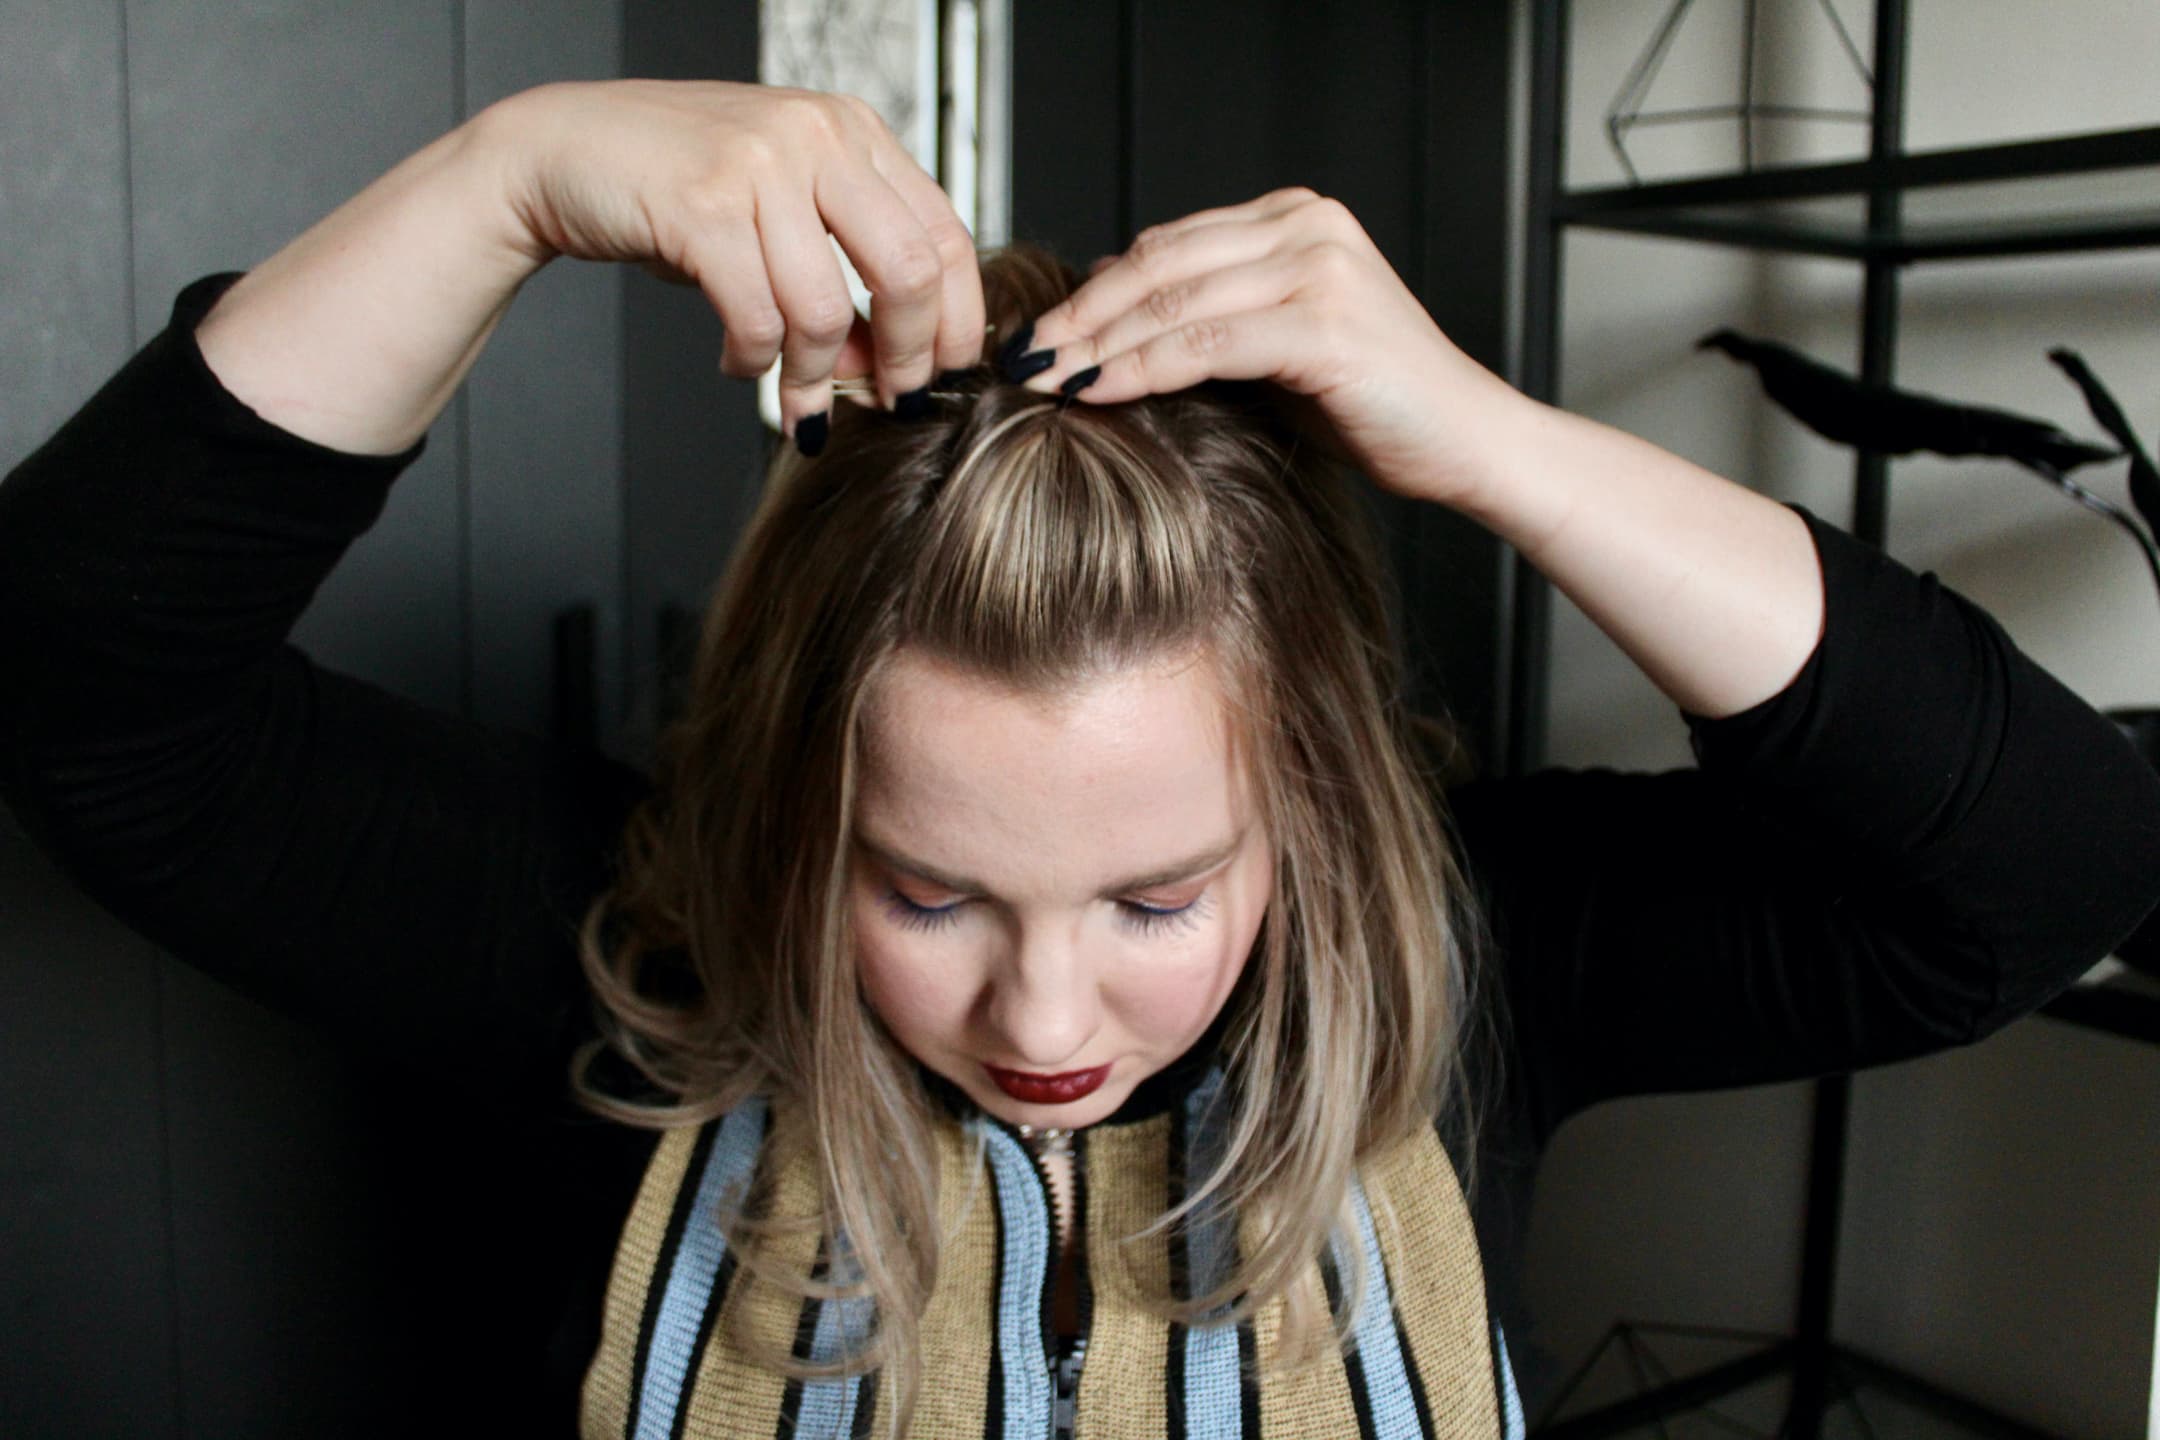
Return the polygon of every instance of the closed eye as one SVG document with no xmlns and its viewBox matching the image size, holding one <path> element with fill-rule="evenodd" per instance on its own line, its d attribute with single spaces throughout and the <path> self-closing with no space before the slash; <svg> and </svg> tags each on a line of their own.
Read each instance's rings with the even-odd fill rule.
<svg viewBox="0 0 2160 1440">
<path fill-rule="evenodd" d="M 1131 901 L 1118 901 L 1122 924 L 1137 932 L 1153 933 L 1172 928 L 1192 926 L 1205 912 L 1204 895 L 1182 906 L 1172 908 L 1154 907 Z M 940 906 L 924 906 L 910 900 L 896 890 L 888 889 L 884 898 L 887 909 L 904 928 L 926 931 L 940 929 L 954 923 L 967 900 L 956 900 Z"/>
</svg>

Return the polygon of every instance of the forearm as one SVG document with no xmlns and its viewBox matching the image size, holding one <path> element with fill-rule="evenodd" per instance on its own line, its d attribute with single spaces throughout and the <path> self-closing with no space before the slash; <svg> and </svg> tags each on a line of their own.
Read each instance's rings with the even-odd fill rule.
<svg viewBox="0 0 2160 1440">
<path fill-rule="evenodd" d="M 1821 570 L 1805 523 L 1789 509 L 1621 431 L 1509 393 L 1483 413 L 1492 435 L 1483 475 L 1458 506 L 1507 541 L 1581 608 L 1686 712 L 1712 718 L 1738 713 L 1777 693 L 1797 674 L 1821 636 L 1824 610 Z"/>
<path fill-rule="evenodd" d="M 206 361 L 225 387 L 267 421 L 332 449 L 365 454 L 397 454 L 423 434 L 460 384 L 518 289 L 546 258 L 521 227 L 509 198 L 506 151 L 494 138 L 502 121 L 491 113 L 452 131 L 400 163 L 237 282 L 198 326 L 197 340 Z"/>
</svg>

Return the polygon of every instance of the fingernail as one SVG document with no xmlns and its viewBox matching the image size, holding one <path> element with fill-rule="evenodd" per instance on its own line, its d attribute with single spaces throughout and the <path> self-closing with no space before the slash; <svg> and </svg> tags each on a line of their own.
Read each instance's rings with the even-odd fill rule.
<svg viewBox="0 0 2160 1440">
<path fill-rule="evenodd" d="M 996 359 L 1001 374 L 1031 348 L 1034 330 L 1034 321 L 1028 321 L 1000 347 Z"/>
<path fill-rule="evenodd" d="M 1031 321 L 1021 327 L 1000 349 L 998 357 L 999 370 L 1006 383 L 1021 384 L 1055 364 L 1055 349 L 1032 349 L 1035 323 Z"/>
<path fill-rule="evenodd" d="M 1055 349 L 1028 350 L 1003 366 L 1004 378 L 1009 384 L 1021 384 L 1052 367 L 1055 363 L 1056 353 Z"/>
<path fill-rule="evenodd" d="M 795 432 L 795 443 L 800 453 L 806 458 L 817 456 L 825 446 L 828 437 L 829 425 L 828 413 L 822 411 L 799 420 Z"/>
<path fill-rule="evenodd" d="M 919 420 L 927 416 L 931 411 L 930 388 L 927 384 L 895 397 L 893 412 L 896 417 L 905 421 Z"/>
<path fill-rule="evenodd" d="M 1066 378 L 1058 387 L 1060 395 L 1069 400 L 1075 397 L 1083 390 L 1100 378 L 1103 369 L 1098 363 L 1077 372 Z"/>
</svg>

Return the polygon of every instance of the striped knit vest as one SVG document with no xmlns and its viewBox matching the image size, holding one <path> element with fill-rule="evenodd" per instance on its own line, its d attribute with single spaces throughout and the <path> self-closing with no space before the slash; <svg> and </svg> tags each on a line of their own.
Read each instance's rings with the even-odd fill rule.
<svg viewBox="0 0 2160 1440">
<path fill-rule="evenodd" d="M 1210 1174 L 1219 1151 L 1219 1068 L 1156 1115 L 1102 1122 L 1078 1136 L 1079 1224 L 1086 1249 L 1085 1352 L 1074 1418 L 1075 1440 L 1449 1437 L 1453 1440 L 1521 1440 L 1523 1424 L 1500 1332 L 1489 1319 L 1477 1242 L 1452 1162 L 1432 1130 L 1364 1168 L 1352 1196 L 1358 1227 L 1302 1278 L 1332 1302 L 1348 1272 L 1341 1244 L 1358 1245 L 1369 1275 L 1352 1350 L 1288 1374 L 1274 1366 L 1283 1307 L 1279 1298 L 1240 1327 L 1173 1325 L 1139 1307 L 1132 1288 L 1205 1294 L 1237 1256 L 1238 1227 L 1219 1213 L 1113 1251 L 1181 1199 L 1178 1176 Z M 760 1343 L 807 1358 L 835 1358 L 866 1327 L 868 1301 L 793 1300 L 764 1285 L 736 1284 L 735 1260 L 714 1218 L 768 1158 L 769 1127 L 785 1118 L 757 1099 L 706 1125 L 667 1132 L 656 1147 L 619 1240 L 605 1302 L 602 1340 L 583 1381 L 581 1434 L 639 1440 L 879 1436 L 886 1433 L 876 1375 L 795 1380 L 756 1366 L 734 1343 L 738 1325 Z M 1050 1437 L 1053 1423 L 1050 1310 L 1054 1236 L 1048 1184 L 1013 1131 L 977 1112 L 940 1125 L 940 1217 L 946 1237 L 936 1290 L 922 1322 L 923 1380 L 909 1434 L 926 1437 Z M 818 1184 L 808 1159 L 788 1160 L 766 1180 L 782 1213 L 813 1207 Z M 785 1261 L 822 1276 L 828 1257 L 807 1236 Z"/>
</svg>

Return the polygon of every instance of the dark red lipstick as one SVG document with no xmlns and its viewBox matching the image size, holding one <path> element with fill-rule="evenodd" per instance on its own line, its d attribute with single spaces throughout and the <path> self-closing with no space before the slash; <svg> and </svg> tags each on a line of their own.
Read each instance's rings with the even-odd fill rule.
<svg viewBox="0 0 2160 1440">
<path fill-rule="evenodd" d="M 985 1064 L 984 1068 L 994 1082 L 1009 1096 L 1027 1103 L 1049 1105 L 1065 1104 L 1085 1097 L 1102 1085 L 1112 1067 L 1108 1064 L 1089 1069 L 1050 1075 L 1007 1070 Z"/>
</svg>

